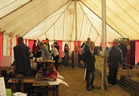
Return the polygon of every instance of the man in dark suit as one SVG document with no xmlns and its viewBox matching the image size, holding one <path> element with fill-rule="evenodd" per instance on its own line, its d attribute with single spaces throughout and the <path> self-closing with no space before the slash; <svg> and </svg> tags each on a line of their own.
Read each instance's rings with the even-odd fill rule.
<svg viewBox="0 0 139 96">
<path fill-rule="evenodd" d="M 31 70 L 30 57 L 31 51 L 30 53 L 30 48 L 26 46 L 23 42 L 23 38 L 21 37 L 19 37 L 18 40 L 18 45 L 14 47 L 14 52 L 15 66 L 15 74 L 22 74 L 26 76 L 32 75 L 31 74 Z"/>
<path fill-rule="evenodd" d="M 93 83 L 95 76 L 95 64 L 94 66 L 96 52 L 94 51 L 95 47 L 95 43 L 94 42 L 90 42 L 89 46 L 86 46 L 85 49 L 84 57 L 84 61 L 86 65 L 86 74 L 87 88 L 88 91 L 92 89 L 90 88 L 94 88 Z M 91 83 L 90 81 L 90 73 L 92 76 Z"/>
<path fill-rule="evenodd" d="M 30 57 L 31 55 L 30 48 L 26 46 L 23 42 L 23 38 L 21 37 L 19 37 L 18 40 L 18 45 L 14 47 L 14 52 L 15 66 L 15 74 L 16 78 L 20 81 L 19 82 L 17 86 L 17 90 L 15 91 L 20 91 L 21 83 L 22 80 L 20 80 L 26 77 L 26 76 L 30 76 L 31 74 L 31 70 Z M 27 84 L 24 84 L 25 92 L 29 93 L 29 87 L 31 87 Z M 33 53 L 32 56 L 33 58 Z"/>
</svg>

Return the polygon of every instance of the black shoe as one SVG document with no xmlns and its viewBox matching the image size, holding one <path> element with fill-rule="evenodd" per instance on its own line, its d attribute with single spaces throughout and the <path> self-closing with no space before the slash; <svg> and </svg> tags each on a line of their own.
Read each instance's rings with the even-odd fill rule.
<svg viewBox="0 0 139 96">
<path fill-rule="evenodd" d="M 91 90 L 90 87 L 87 87 L 87 90 L 90 91 Z"/>
<path fill-rule="evenodd" d="M 91 88 L 94 89 L 94 87 L 95 86 L 91 85 Z"/>
</svg>

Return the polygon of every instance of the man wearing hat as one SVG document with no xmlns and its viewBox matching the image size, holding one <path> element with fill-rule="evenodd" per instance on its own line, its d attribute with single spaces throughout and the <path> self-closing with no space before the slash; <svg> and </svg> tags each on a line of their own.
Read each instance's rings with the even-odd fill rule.
<svg viewBox="0 0 139 96">
<path fill-rule="evenodd" d="M 121 49 L 118 47 L 119 42 L 117 42 L 119 41 L 115 39 L 113 42 L 113 47 L 111 47 L 108 51 L 108 58 L 109 72 L 108 81 L 110 86 L 113 85 L 117 84 L 117 73 L 119 65 L 120 64 L 122 64 L 123 58 Z"/>
</svg>

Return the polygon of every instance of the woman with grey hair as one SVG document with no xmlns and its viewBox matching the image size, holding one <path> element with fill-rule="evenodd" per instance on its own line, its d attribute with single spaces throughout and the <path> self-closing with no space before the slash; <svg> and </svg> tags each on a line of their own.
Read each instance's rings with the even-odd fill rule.
<svg viewBox="0 0 139 96">
<path fill-rule="evenodd" d="M 51 56 L 46 46 L 43 46 L 45 45 L 41 42 L 40 41 L 39 46 L 41 49 L 41 56 L 43 60 L 50 60 L 50 56 Z"/>
</svg>

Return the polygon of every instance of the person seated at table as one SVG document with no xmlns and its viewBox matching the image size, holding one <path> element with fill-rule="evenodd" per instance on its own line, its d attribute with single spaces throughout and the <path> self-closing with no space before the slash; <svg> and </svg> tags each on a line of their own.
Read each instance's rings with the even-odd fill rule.
<svg viewBox="0 0 139 96">
<path fill-rule="evenodd" d="M 39 45 L 39 46 L 41 49 L 41 56 L 43 60 L 50 60 L 51 55 L 50 54 L 47 47 L 42 43 L 44 42 L 40 42 Z"/>
<path fill-rule="evenodd" d="M 51 56 L 53 53 L 53 57 L 55 61 L 54 65 L 55 65 L 57 72 L 58 70 L 58 66 L 59 54 L 58 50 L 55 48 L 54 44 L 51 45 L 52 50 L 51 51 Z"/>
</svg>

